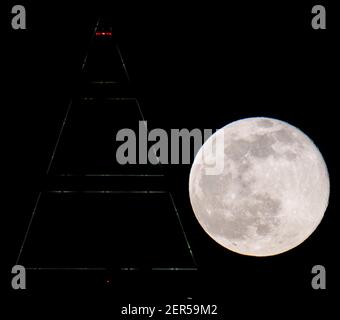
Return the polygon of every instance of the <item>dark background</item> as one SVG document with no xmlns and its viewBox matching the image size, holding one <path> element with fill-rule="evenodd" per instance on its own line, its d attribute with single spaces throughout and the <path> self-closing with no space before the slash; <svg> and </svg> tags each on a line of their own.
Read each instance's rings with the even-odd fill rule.
<svg viewBox="0 0 340 320">
<path fill-rule="evenodd" d="M 45 174 L 69 100 L 79 88 L 81 66 L 98 15 L 104 16 L 113 25 L 113 41 L 119 43 L 133 84 L 133 89 L 140 102 L 150 127 L 173 128 L 218 128 L 234 120 L 251 116 L 268 116 L 286 121 L 299 128 L 312 138 L 322 153 L 328 166 L 331 182 L 330 203 L 324 219 L 317 230 L 302 245 L 282 255 L 260 259 L 238 255 L 226 250 L 210 240 L 194 219 L 188 196 L 187 184 L 190 166 L 165 166 L 169 184 L 181 212 L 181 217 L 200 270 L 189 273 L 162 273 L 143 271 L 127 275 L 117 275 L 113 272 L 75 273 L 66 272 L 34 273 L 27 281 L 32 290 L 64 288 L 105 288 L 119 296 L 122 301 L 166 301 L 171 298 L 182 302 L 189 296 L 200 301 L 230 305 L 228 301 L 259 304 L 268 301 L 275 306 L 284 300 L 290 306 L 298 306 L 302 310 L 312 304 L 321 308 L 328 308 L 328 303 L 336 291 L 337 213 L 335 209 L 337 184 L 337 127 L 336 110 L 338 95 L 336 91 L 339 65 L 337 10 L 333 3 L 306 1 L 234 1 L 222 4 L 208 3 L 129 5 L 124 6 L 100 4 L 38 3 L 27 3 L 27 30 L 10 30 L 12 2 L 2 12 L 4 27 L 2 70 L 2 152 L 5 188 L 3 211 L 5 231 L 6 270 L 9 288 L 10 270 L 16 259 L 38 193 L 45 184 Z M 327 30 L 314 30 L 310 27 L 311 9 L 314 4 L 325 4 L 327 11 Z M 311 287 L 311 268 L 317 264 L 325 265 L 327 272 L 327 291 L 314 291 Z"/>
</svg>

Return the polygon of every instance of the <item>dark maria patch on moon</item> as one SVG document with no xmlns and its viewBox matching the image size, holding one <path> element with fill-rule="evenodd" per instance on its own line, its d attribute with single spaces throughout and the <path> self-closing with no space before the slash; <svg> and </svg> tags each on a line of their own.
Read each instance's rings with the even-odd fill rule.
<svg viewBox="0 0 340 320">
<path fill-rule="evenodd" d="M 271 120 L 267 119 L 261 119 L 257 121 L 257 125 L 260 127 L 262 127 L 266 128 L 271 127 L 273 126 L 273 122 Z"/>
<path fill-rule="evenodd" d="M 199 184 L 199 186 L 204 194 L 206 195 L 211 194 L 218 194 L 216 195 L 223 194 L 227 190 L 231 182 L 232 177 L 231 173 L 226 173 L 228 174 L 212 175 L 208 175 L 202 174 Z"/>
<path fill-rule="evenodd" d="M 274 132 L 273 134 L 276 138 L 278 141 L 289 144 L 294 143 L 296 140 L 290 131 L 286 129 L 281 129 L 279 130 Z"/>
<path fill-rule="evenodd" d="M 229 145 L 225 149 L 225 154 L 228 158 L 238 162 L 242 158 L 248 153 L 255 157 L 261 158 L 265 158 L 271 155 L 276 154 L 276 151 L 272 147 L 275 142 L 275 138 L 270 135 L 266 134 L 262 135 L 263 134 L 256 134 L 251 136 L 252 140 L 249 140 L 239 139 L 231 141 Z"/>
<path fill-rule="evenodd" d="M 253 227 L 256 228 L 256 233 L 261 236 L 264 236 L 271 233 L 273 229 L 280 224 L 280 219 L 278 218 L 278 214 L 281 207 L 281 203 L 279 200 L 271 198 L 268 194 L 256 194 L 242 200 L 238 200 L 236 205 L 229 208 L 215 208 L 213 218 L 209 220 L 206 226 L 208 230 L 212 234 L 223 237 L 230 240 L 236 240 L 245 239 L 248 235 L 249 227 Z M 228 216 L 225 214 L 227 213 L 231 214 Z"/>
<path fill-rule="evenodd" d="M 254 136 L 256 137 L 255 138 L 251 145 L 251 154 L 256 157 L 263 158 L 269 157 L 268 156 L 276 153 L 272 146 L 275 142 L 275 140 L 272 136 L 266 135 L 262 135 L 258 134 Z"/>
<path fill-rule="evenodd" d="M 229 145 L 225 148 L 224 153 L 226 157 L 235 161 L 239 161 L 240 159 L 246 155 L 250 148 L 251 143 L 249 141 L 242 139 L 235 139 L 237 140 L 232 140 Z"/>
</svg>

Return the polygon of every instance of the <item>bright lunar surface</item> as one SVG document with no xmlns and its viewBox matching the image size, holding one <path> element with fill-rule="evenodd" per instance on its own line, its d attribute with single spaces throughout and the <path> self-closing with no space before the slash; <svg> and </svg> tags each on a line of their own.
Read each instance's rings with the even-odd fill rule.
<svg viewBox="0 0 340 320">
<path fill-rule="evenodd" d="M 193 210 L 200 224 L 210 237 L 224 247 L 240 254 L 255 256 L 267 256 L 279 254 L 298 246 L 311 235 L 322 219 L 328 204 L 330 184 L 326 165 L 320 152 L 311 140 L 301 131 L 288 123 L 270 118 L 247 118 L 229 124 L 216 132 L 202 146 L 196 156 L 190 172 L 189 187 L 190 199 Z M 203 153 L 205 159 L 214 157 L 215 161 L 223 161 L 224 167 L 220 174 L 210 175 L 206 169 L 213 164 L 200 161 Z M 219 134 L 224 136 L 223 145 L 224 151 L 217 157 L 215 152 Z"/>
</svg>

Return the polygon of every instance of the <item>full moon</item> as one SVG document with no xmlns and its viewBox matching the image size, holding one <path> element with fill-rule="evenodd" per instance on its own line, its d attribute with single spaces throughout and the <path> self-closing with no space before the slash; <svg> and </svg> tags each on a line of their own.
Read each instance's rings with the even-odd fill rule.
<svg viewBox="0 0 340 320">
<path fill-rule="evenodd" d="M 227 125 L 213 134 L 203 145 L 197 153 L 190 172 L 189 183 L 190 200 L 195 215 L 199 223 L 208 235 L 222 246 L 239 254 L 254 256 L 269 256 L 283 253 L 299 245 L 311 235 L 320 223 L 328 205 L 330 186 L 328 171 L 322 155 L 310 138 L 297 128 L 283 121 L 270 118 L 257 117 L 238 120 Z M 221 172 L 213 175 L 206 170 L 212 165 L 199 160 L 209 158 L 224 163 Z M 219 154 L 216 152 L 218 137 L 222 138 L 224 151 Z"/>
</svg>

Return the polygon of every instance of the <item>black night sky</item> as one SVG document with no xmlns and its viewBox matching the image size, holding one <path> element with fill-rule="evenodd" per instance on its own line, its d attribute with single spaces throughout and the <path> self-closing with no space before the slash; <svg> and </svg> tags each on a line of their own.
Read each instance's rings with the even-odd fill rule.
<svg viewBox="0 0 340 320">
<path fill-rule="evenodd" d="M 194 302 L 219 304 L 222 310 L 238 309 L 237 302 L 244 301 L 255 306 L 267 301 L 278 308 L 283 298 L 288 309 L 298 306 L 302 310 L 314 304 L 326 309 L 336 290 L 337 266 L 336 262 L 338 217 L 336 209 L 337 189 L 337 110 L 339 60 L 337 11 L 333 4 L 321 1 L 327 8 L 327 30 L 313 30 L 310 25 L 312 1 L 231 1 L 223 5 L 215 3 L 159 3 L 118 6 L 113 0 L 110 5 L 90 4 L 77 5 L 59 2 L 22 2 L 27 12 L 27 30 L 11 30 L 11 2 L 2 10 L 3 50 L 2 67 L 2 152 L 5 193 L 2 213 L 5 224 L 5 264 L 9 280 L 11 267 L 18 262 L 28 268 L 27 273 L 27 291 L 37 292 L 63 289 L 105 290 L 117 297 L 117 309 L 120 303 L 187 303 L 189 296 Z M 316 231 L 300 246 L 282 255 L 260 258 L 238 255 L 221 247 L 206 235 L 195 219 L 189 200 L 188 189 L 189 165 L 145 165 L 122 167 L 115 162 L 115 133 L 121 128 L 135 128 L 142 119 L 138 104 L 150 128 L 184 128 L 217 129 L 232 121 L 251 116 L 265 116 L 284 120 L 304 131 L 318 146 L 327 164 L 331 182 L 330 202 L 324 218 Z M 318 264 L 324 265 L 327 271 L 327 290 L 314 291 L 310 285 L 312 267 Z M 99 18 L 98 30 L 113 33 L 104 37 L 93 35 Z M 144 194 L 143 190 L 155 191 Z"/>
</svg>

